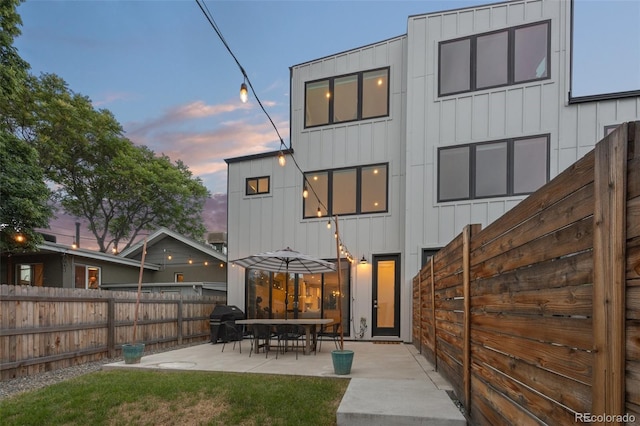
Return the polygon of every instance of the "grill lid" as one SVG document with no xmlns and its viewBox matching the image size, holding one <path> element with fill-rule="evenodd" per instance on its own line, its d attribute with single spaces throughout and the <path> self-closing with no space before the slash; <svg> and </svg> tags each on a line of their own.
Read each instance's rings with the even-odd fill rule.
<svg viewBox="0 0 640 426">
<path fill-rule="evenodd" d="M 210 320 L 221 320 L 219 321 L 244 319 L 244 315 L 243 311 L 236 306 L 232 305 L 216 305 L 210 315 Z"/>
</svg>

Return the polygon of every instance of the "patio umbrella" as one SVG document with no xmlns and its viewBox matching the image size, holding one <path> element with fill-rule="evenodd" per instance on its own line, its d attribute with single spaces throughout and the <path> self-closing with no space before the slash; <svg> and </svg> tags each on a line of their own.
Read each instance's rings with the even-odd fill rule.
<svg viewBox="0 0 640 426">
<path fill-rule="evenodd" d="M 304 274 L 308 274 L 330 272 L 335 272 L 335 267 L 333 263 L 304 254 L 287 247 L 287 248 L 271 252 L 265 252 L 253 255 L 233 261 L 233 263 L 246 268 L 250 268 L 259 269 L 271 272 L 285 272 L 287 279 L 289 273 Z M 287 315 L 288 293 L 288 286 L 285 282 L 285 319 Z"/>
</svg>

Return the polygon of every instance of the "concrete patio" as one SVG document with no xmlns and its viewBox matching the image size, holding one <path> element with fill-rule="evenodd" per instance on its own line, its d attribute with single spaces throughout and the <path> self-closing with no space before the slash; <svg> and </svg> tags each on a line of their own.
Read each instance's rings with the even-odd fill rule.
<svg viewBox="0 0 640 426">
<path fill-rule="evenodd" d="M 156 354 L 143 355 L 140 364 L 127 364 L 120 362 L 105 365 L 103 369 L 139 369 L 213 371 L 310 376 L 338 377 L 352 379 L 337 412 L 337 425 L 466 425 L 465 419 L 446 392 L 452 389 L 447 381 L 434 371 L 433 367 L 417 350 L 413 345 L 396 342 L 345 342 L 345 349 L 354 350 L 355 355 L 350 375 L 334 375 L 331 354 L 333 343 L 325 341 L 321 352 L 305 356 L 300 353 L 297 360 L 294 352 L 276 355 L 274 351 L 269 352 L 267 358 L 263 352 L 249 356 L 251 342 L 244 340 L 241 354 L 239 344 L 228 343 L 222 353 L 222 343 L 215 345 L 208 343 Z"/>
</svg>

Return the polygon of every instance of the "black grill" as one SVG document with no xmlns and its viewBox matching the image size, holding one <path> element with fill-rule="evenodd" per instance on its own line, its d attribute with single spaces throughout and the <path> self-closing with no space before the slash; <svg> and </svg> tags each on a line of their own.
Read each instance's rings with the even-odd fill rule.
<svg viewBox="0 0 640 426">
<path fill-rule="evenodd" d="M 211 343 L 216 343 L 220 340 L 224 340 L 225 332 L 225 321 L 233 321 L 243 319 L 245 318 L 243 311 L 236 306 L 230 305 L 216 305 L 210 315 L 210 325 L 211 337 L 210 339 Z"/>
</svg>

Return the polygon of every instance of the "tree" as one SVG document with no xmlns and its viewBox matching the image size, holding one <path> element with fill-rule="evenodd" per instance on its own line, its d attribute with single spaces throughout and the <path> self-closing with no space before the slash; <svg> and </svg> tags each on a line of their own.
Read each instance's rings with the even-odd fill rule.
<svg viewBox="0 0 640 426">
<path fill-rule="evenodd" d="M 44 181 L 43 174 L 39 164 L 37 152 L 25 142 L 12 134 L 12 128 L 7 125 L 11 120 L 11 113 L 15 109 L 9 108 L 24 92 L 24 83 L 27 79 L 29 64 L 20 58 L 12 42 L 20 33 L 21 20 L 15 9 L 22 2 L 18 0 L 0 1 L 0 118 L 0 182 L 0 252 L 31 251 L 37 249 L 37 245 L 42 241 L 42 236 L 33 229 L 47 227 L 53 212 L 48 203 L 50 192 Z"/>
<path fill-rule="evenodd" d="M 196 239 L 202 239 L 205 231 L 201 216 L 202 209 L 209 193 L 200 180 L 192 177 L 191 173 L 181 161 L 173 164 L 167 156 L 157 156 L 148 148 L 135 145 L 123 136 L 121 127 L 109 110 L 95 110 L 89 98 L 72 92 L 61 78 L 52 74 L 44 74 L 38 79 L 29 80 L 31 96 L 22 105 L 30 105 L 23 114 L 15 114 L 21 118 L 15 125 L 20 134 L 33 143 L 40 155 L 40 163 L 48 179 L 57 185 L 56 199 L 67 213 L 87 220 L 101 252 L 105 252 L 114 247 L 122 250 L 128 247 L 140 233 L 163 226 Z"/>
<path fill-rule="evenodd" d="M 39 166 L 37 152 L 25 142 L 2 130 L 0 137 L 0 252 L 34 251 L 42 240 L 42 235 L 33 229 L 47 227 L 52 214 L 52 210 L 48 203 L 50 192 L 44 182 L 42 170 Z"/>
</svg>

